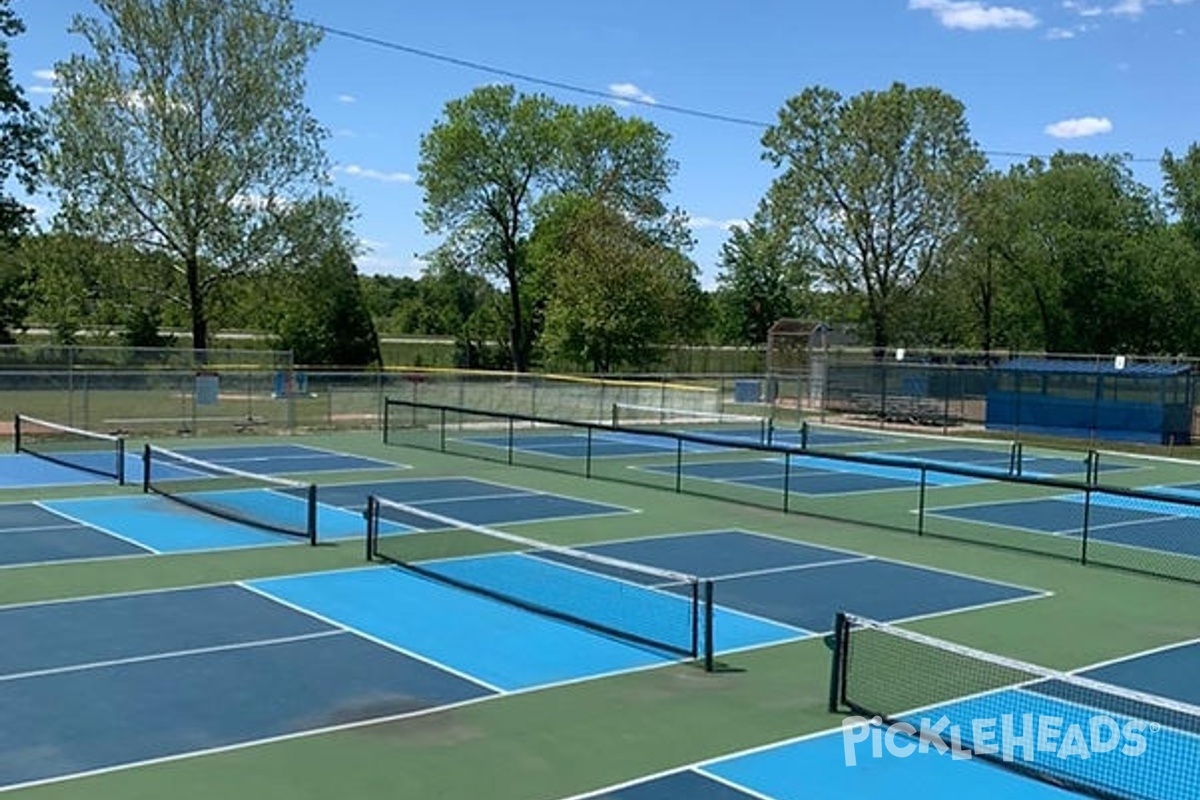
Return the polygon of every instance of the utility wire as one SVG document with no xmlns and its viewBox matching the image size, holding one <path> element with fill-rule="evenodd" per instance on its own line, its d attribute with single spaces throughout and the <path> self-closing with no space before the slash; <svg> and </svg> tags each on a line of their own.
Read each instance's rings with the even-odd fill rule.
<svg viewBox="0 0 1200 800">
<path fill-rule="evenodd" d="M 773 126 L 770 122 L 684 106 L 661 103 L 644 98 L 631 97 L 555 79 L 544 78 L 404 44 L 375 36 L 338 28 L 324 23 L 273 14 L 267 15 L 342 39 L 385 49 L 490 75 L 596 98 L 618 101 L 694 118 L 765 130 Z M 1051 158 L 1046 154 L 1013 151 L 983 150 L 983 154 L 990 157 L 1017 160 Z M 1124 159 L 1132 163 L 1158 164 L 1160 159 L 1130 156 Z"/>
</svg>

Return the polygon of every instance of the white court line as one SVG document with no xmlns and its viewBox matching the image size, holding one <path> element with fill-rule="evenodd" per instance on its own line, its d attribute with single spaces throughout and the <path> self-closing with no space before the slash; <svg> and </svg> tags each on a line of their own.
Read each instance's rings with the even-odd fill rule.
<svg viewBox="0 0 1200 800">
<path fill-rule="evenodd" d="M 312 633 L 193 648 L 106 660 L 0 675 L 0 683 L 99 669 L 214 653 L 246 649 L 246 650 L 288 643 L 326 638 L 338 635 L 347 635 L 345 630 L 327 630 Z"/>
<path fill-rule="evenodd" d="M 711 758 L 679 765 L 618 783 L 561 798 L 558 800 L 589 800 L 676 774 L 691 771 L 710 778 L 707 768 L 738 759 L 842 733 L 844 727 L 840 724 L 769 743 L 736 750 Z M 1179 647 L 1200 643 L 1200 638 L 1147 649 L 1113 659 L 1097 662 L 1068 671 L 1068 675 L 1077 675 L 1102 667 L 1137 659 Z M 934 708 L 967 699 L 971 696 L 925 707 Z M 914 713 L 922 709 L 917 709 L 907 713 Z M 730 784 L 735 788 L 742 788 L 734 784 Z M 778 800 L 772 797 L 767 800 Z M 982 692 L 974 696 L 986 694 Z"/>
<path fill-rule="evenodd" d="M 729 573 L 711 577 L 714 582 L 727 581 L 770 575 L 788 572 L 796 572 L 881 560 L 871 556 L 854 556 L 845 558 L 824 561 L 764 568 L 736 573 Z"/>
<path fill-rule="evenodd" d="M 728 787 L 746 796 L 755 800 L 777 800 L 777 798 L 757 791 L 731 780 L 712 773 L 702 768 L 697 767 L 692 771 L 702 776 L 711 781 Z"/>
<path fill-rule="evenodd" d="M 868 557 L 880 561 L 932 572 L 950 575 L 957 577 L 995 585 L 1005 586 L 1038 595 L 1049 595 L 1054 593 L 1039 587 L 1033 587 L 1008 581 L 987 577 L 983 577 L 959 571 L 890 557 L 877 556 L 859 551 L 839 548 L 839 552 Z M 757 531 L 750 531 L 742 529 L 740 532 L 767 539 L 806 546 L 821 547 L 821 545 L 809 545 L 804 542 L 776 534 Z"/>
<path fill-rule="evenodd" d="M 9 527 L 0 528 L 0 536 L 6 534 L 17 533 L 77 530 L 81 528 L 91 529 L 91 526 L 86 526 L 79 523 L 72 522 L 71 524 L 33 526 Z M 35 505 L 32 501 L 30 504 Z"/>
<path fill-rule="evenodd" d="M 507 694 L 506 690 L 500 687 L 411 650 L 389 641 L 372 635 L 308 608 L 291 602 L 279 597 L 264 589 L 260 589 L 244 581 L 235 584 L 240 588 L 290 610 L 321 622 L 343 632 L 352 634 L 376 645 L 438 669 L 480 687 L 500 695 Z"/>
<path fill-rule="evenodd" d="M 47 501 L 34 501 L 33 504 L 45 511 L 56 515 L 79 525 L 95 530 L 143 550 L 148 554 L 157 555 L 163 554 L 159 550 L 129 537 L 115 532 L 110 529 L 93 524 L 46 505 L 57 501 L 49 500 Z M 96 498 L 97 499 L 120 499 L 114 497 Z"/>
<path fill-rule="evenodd" d="M 622 539 L 583 542 L 569 545 L 576 549 L 582 549 L 635 542 L 652 542 L 658 539 L 663 539 L 733 534 L 763 539 L 797 547 L 819 550 L 840 555 L 849 561 L 875 561 L 908 567 L 1020 590 L 1041 597 L 1054 595 L 1052 591 L 1040 588 L 915 562 L 867 553 L 860 551 L 812 543 L 775 534 L 738 528 L 722 528 L 706 530 L 675 532 L 660 534 L 650 534 Z M 828 562 L 801 562 L 790 567 L 818 567 Z"/>
</svg>

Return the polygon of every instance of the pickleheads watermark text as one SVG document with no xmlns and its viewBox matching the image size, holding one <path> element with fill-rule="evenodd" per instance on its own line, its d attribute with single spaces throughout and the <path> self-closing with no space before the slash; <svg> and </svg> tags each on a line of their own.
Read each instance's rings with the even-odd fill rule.
<svg viewBox="0 0 1200 800">
<path fill-rule="evenodd" d="M 905 757 L 931 751 L 958 759 L 970 759 L 977 755 L 997 757 L 1007 761 L 1044 761 L 1048 758 L 1083 760 L 1109 753 L 1131 758 L 1141 756 L 1147 749 L 1147 734 L 1158 729 L 1159 725 L 1139 720 L 1118 721 L 1111 716 L 1100 714 L 1081 721 L 1048 715 L 1027 714 L 971 719 L 967 725 L 955 723 L 945 716 L 884 724 L 880 718 L 849 717 L 842 722 L 842 733 L 846 766 L 855 766 L 861 758 Z"/>
</svg>

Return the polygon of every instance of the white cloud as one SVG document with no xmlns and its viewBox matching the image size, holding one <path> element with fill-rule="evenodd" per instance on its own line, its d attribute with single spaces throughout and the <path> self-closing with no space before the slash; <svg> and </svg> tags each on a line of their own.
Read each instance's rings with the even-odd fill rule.
<svg viewBox="0 0 1200 800">
<path fill-rule="evenodd" d="M 1079 138 L 1108 133 L 1113 130 L 1113 124 L 1107 117 L 1084 117 L 1064 120 L 1048 125 L 1045 129 L 1046 134 L 1055 138 Z"/>
<path fill-rule="evenodd" d="M 744 227 L 748 224 L 745 219 L 729 219 L 723 220 L 702 216 L 693 216 L 688 218 L 687 224 L 689 228 L 693 230 L 714 229 L 729 231 L 735 228 Z"/>
<path fill-rule="evenodd" d="M 1028 29 L 1036 27 L 1039 23 L 1038 17 L 1029 11 L 1009 6 L 990 6 L 978 0 L 909 0 L 909 10 L 926 10 L 931 12 L 942 26 L 949 28 L 976 31 L 990 29 Z"/>
<path fill-rule="evenodd" d="M 341 103 L 350 104 L 357 102 L 357 98 L 353 95 L 347 94 L 339 94 L 337 97 L 337 101 Z"/>
<path fill-rule="evenodd" d="M 1052 40 L 1060 40 L 1073 39 L 1077 34 L 1074 29 L 1066 28 L 1052 28 L 1047 31 L 1046 38 Z"/>
<path fill-rule="evenodd" d="M 39 69 L 33 71 L 33 76 L 37 79 L 41 81 L 55 82 L 57 80 L 57 76 L 54 70 L 50 69 Z"/>
<path fill-rule="evenodd" d="M 1121 0 L 1109 8 L 1109 13 L 1119 16 L 1127 16 L 1134 17 L 1139 16 L 1144 13 L 1146 4 L 1145 0 Z"/>
<path fill-rule="evenodd" d="M 1074 12 L 1083 17 L 1094 17 L 1103 15 L 1105 11 L 1104 7 L 1096 5 L 1092 5 L 1074 0 L 1065 0 L 1063 6 L 1066 10 Z"/>
<path fill-rule="evenodd" d="M 611 94 L 618 99 L 618 103 L 624 104 L 623 101 L 633 100 L 640 103 L 653 104 L 657 102 L 654 97 L 644 91 L 632 83 L 615 83 L 609 85 L 608 89 Z"/>
<path fill-rule="evenodd" d="M 1137 19 L 1146 13 L 1151 7 L 1168 5 L 1177 6 L 1190 4 L 1194 0 L 1111 0 L 1107 5 L 1084 2 L 1084 0 L 1065 0 L 1062 4 L 1063 8 L 1084 17 L 1096 17 L 1104 15 Z"/>
<path fill-rule="evenodd" d="M 403 172 L 385 172 L 353 164 L 343 167 L 339 167 L 334 170 L 353 177 L 392 183 L 409 183 L 414 180 L 411 174 Z"/>
<path fill-rule="evenodd" d="M 36 84 L 28 87 L 28 91 L 32 94 L 39 94 L 52 95 L 57 92 L 57 88 L 50 85 L 40 85 Z"/>
<path fill-rule="evenodd" d="M 361 255 L 354 259 L 359 273 L 367 275 L 382 275 L 419 277 L 426 265 L 425 261 L 417 257 L 407 259 L 384 256 L 370 255 Z"/>
</svg>

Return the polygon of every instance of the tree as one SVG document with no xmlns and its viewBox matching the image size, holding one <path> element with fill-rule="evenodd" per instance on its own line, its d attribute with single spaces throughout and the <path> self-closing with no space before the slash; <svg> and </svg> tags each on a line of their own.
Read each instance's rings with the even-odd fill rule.
<svg viewBox="0 0 1200 800">
<path fill-rule="evenodd" d="M 1196 245 L 1200 247 L 1200 144 L 1191 144 L 1183 157 L 1176 157 L 1169 150 L 1164 154 L 1161 164 L 1164 175 L 1164 194 L 1185 232 Z"/>
<path fill-rule="evenodd" d="M 12 329 L 24 320 L 28 295 L 28 276 L 15 256 L 13 248 L 33 223 L 33 211 L 6 192 L 13 181 L 27 192 L 32 193 L 37 188 L 38 162 L 44 143 L 42 127 L 32 111 L 20 85 L 13 80 L 7 40 L 25 32 L 24 24 L 10 8 L 9 0 L 0 0 L 0 76 L 0 343 L 12 342 Z"/>
<path fill-rule="evenodd" d="M 169 269 L 162 253 L 145 253 L 126 246 L 109 244 L 92 239 L 56 231 L 25 237 L 18 252 L 30 280 L 29 318 L 50 328 L 56 341 L 74 344 L 83 330 L 123 329 L 127 341 L 144 346 L 160 341 L 157 329 L 164 321 L 164 309 L 159 297 L 178 290 L 180 283 Z"/>
<path fill-rule="evenodd" d="M 178 274 L 184 290 L 164 298 L 187 309 L 195 348 L 201 352 L 209 342 L 210 302 L 230 280 L 272 265 L 289 246 L 277 222 L 290 205 L 309 196 L 327 180 L 322 131 L 303 103 L 305 65 L 320 36 L 288 20 L 291 0 L 95 0 L 106 20 L 77 16 L 71 29 L 85 38 L 93 53 L 74 56 L 55 67 L 59 89 L 47 112 L 53 139 L 45 173 L 60 203 L 59 223 L 72 233 L 168 255 L 160 264 Z"/>
<path fill-rule="evenodd" d="M 278 349 L 291 350 L 296 363 L 315 365 L 361 366 L 381 363 L 378 338 L 371 318 L 363 302 L 352 254 L 343 247 L 334 245 L 328 248 L 310 264 L 290 271 L 285 284 L 278 293 L 274 309 L 265 321 L 267 329 L 275 335 L 275 345 Z"/>
<path fill-rule="evenodd" d="M 801 297 L 809 282 L 802 265 L 790 247 L 786 231 L 771 223 L 767 211 L 764 207 L 748 225 L 735 227 L 720 251 L 721 270 L 717 279 L 717 298 L 720 330 L 722 341 L 738 344 L 759 345 L 767 342 L 767 334 L 776 320 L 796 316 L 801 306 Z"/>
<path fill-rule="evenodd" d="M 1134 180 L 1127 165 L 1121 158 L 1059 153 L 1045 161 L 1037 159 L 1013 166 L 1005 176 L 986 181 L 987 193 L 978 200 L 979 211 L 973 215 L 972 236 L 1001 262 L 999 285 L 1007 297 L 997 296 L 996 332 L 1006 344 L 1044 349 L 1054 352 L 1109 352 L 1129 346 L 1136 330 L 1156 323 L 1142 309 L 1157 265 L 1141 262 L 1151 252 L 1142 242 L 1164 222 L 1149 191 Z"/>
<path fill-rule="evenodd" d="M 289 207 L 278 219 L 277 233 L 285 244 L 273 264 L 251 282 L 252 291 L 242 300 L 251 304 L 247 316 L 257 319 L 260 326 L 274 334 L 278 349 L 291 350 L 297 363 L 357 366 L 381 363 L 377 333 L 363 294 L 354 260 L 354 236 L 349 227 L 350 210 L 344 200 L 332 195 L 319 195 Z"/>
<path fill-rule="evenodd" d="M 886 347 L 894 333 L 897 310 L 926 274 L 940 263 L 950 238 L 959 230 L 962 203 L 983 169 L 985 160 L 970 137 L 962 103 L 938 90 L 894 85 L 885 92 L 866 92 L 848 99 L 829 89 L 812 87 L 786 102 L 775 125 L 763 136 L 764 158 L 784 172 L 771 185 L 768 196 L 773 215 L 784 225 L 796 252 L 809 256 L 821 279 L 844 292 L 862 295 L 872 345 Z"/>
<path fill-rule="evenodd" d="M 694 332 L 696 310 L 701 294 L 695 279 L 696 266 L 675 249 L 663 245 L 631 222 L 624 214 L 595 199 L 570 196 L 559 199 L 540 222 L 530 247 L 530 260 L 539 264 L 538 273 L 546 296 L 544 340 L 548 354 L 563 364 L 585 364 L 596 372 L 609 372 L 621 367 L 644 369 L 658 359 L 660 344 L 684 339 Z"/>
<path fill-rule="evenodd" d="M 666 214 L 661 198 L 676 167 L 666 156 L 666 136 L 642 120 L 622 120 L 609 108 L 574 109 L 540 95 L 518 95 L 512 86 L 486 86 L 447 104 L 442 117 L 422 139 L 418 181 L 426 193 L 423 219 L 430 232 L 450 234 L 452 250 L 467 254 L 475 267 L 501 279 L 507 291 L 510 347 L 514 369 L 523 371 L 529 368 L 536 328 L 525 297 L 528 240 L 539 208 L 547 199 L 567 193 L 598 198 L 650 226 L 658 222 L 661 235 L 680 235 L 678 216 Z"/>
</svg>

